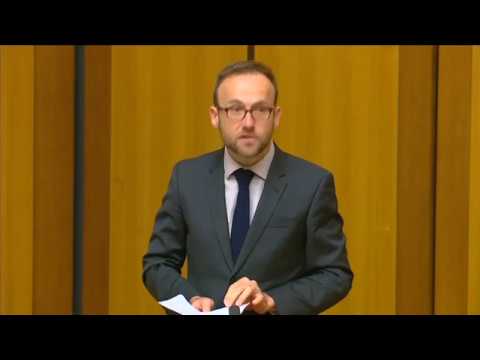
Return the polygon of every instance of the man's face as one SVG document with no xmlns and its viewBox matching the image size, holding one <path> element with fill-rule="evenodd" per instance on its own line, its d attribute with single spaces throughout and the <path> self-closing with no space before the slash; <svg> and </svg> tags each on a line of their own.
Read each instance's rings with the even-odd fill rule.
<svg viewBox="0 0 480 360">
<path fill-rule="evenodd" d="M 274 106 L 274 88 L 270 81 L 262 74 L 255 73 L 249 74 L 233 75 L 225 79 L 218 88 L 218 107 L 210 107 L 210 116 L 212 125 L 219 129 L 225 145 L 234 159 L 242 165 L 251 165 L 259 161 L 267 153 L 273 136 L 274 130 L 279 125 L 280 115 L 280 108 Z M 258 116 L 254 118 L 249 111 L 242 120 L 234 120 L 227 115 L 226 111 L 218 108 L 232 109 L 230 113 L 239 112 L 243 109 L 256 109 L 262 111 L 273 109 L 269 117 Z"/>
</svg>

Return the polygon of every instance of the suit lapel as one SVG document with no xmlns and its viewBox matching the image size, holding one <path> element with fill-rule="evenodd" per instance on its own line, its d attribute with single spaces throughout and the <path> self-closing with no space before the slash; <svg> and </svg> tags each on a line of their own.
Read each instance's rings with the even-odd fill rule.
<svg viewBox="0 0 480 360">
<path fill-rule="evenodd" d="M 225 195 L 224 170 L 223 163 L 223 151 L 219 151 L 219 155 L 215 159 L 210 171 L 210 184 L 207 184 L 207 195 L 209 203 L 207 205 L 210 210 L 210 214 L 212 222 L 214 225 L 218 241 L 228 267 L 231 272 L 234 266 L 231 254 L 231 248 L 228 230 L 228 223 L 226 210 Z"/>
<path fill-rule="evenodd" d="M 275 154 L 264 187 L 259 203 L 245 240 L 239 255 L 234 267 L 234 273 L 236 273 L 241 267 L 254 247 L 256 243 L 261 236 L 271 216 L 272 216 L 278 202 L 287 184 L 285 175 L 286 171 L 285 161 L 285 154 L 277 147 L 275 147 Z"/>
</svg>

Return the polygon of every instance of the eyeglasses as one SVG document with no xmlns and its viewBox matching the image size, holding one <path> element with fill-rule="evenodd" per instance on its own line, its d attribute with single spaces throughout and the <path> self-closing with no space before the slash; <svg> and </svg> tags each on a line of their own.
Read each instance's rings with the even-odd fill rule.
<svg viewBox="0 0 480 360">
<path fill-rule="evenodd" d="M 237 122 L 241 121 L 245 118 L 247 113 L 250 113 L 252 117 L 255 121 L 264 121 L 268 120 L 272 113 L 274 109 L 273 107 L 261 106 L 255 107 L 248 110 L 243 107 L 236 106 L 226 107 L 228 108 L 216 107 L 220 110 L 225 111 L 227 118 L 232 121 Z"/>
</svg>

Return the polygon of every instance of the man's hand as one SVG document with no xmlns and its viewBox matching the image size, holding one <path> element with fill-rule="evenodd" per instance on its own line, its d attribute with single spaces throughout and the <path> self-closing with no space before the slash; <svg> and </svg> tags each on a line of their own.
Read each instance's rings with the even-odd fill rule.
<svg viewBox="0 0 480 360">
<path fill-rule="evenodd" d="M 212 310 L 214 306 L 214 302 L 211 298 L 205 297 L 195 296 L 190 299 L 190 303 L 191 303 L 193 307 L 202 312 L 207 312 Z"/>
<path fill-rule="evenodd" d="M 274 312 L 276 308 L 274 299 L 269 295 L 260 289 L 256 281 L 248 279 L 247 277 L 244 277 L 231 285 L 228 290 L 224 299 L 224 304 L 228 307 L 234 305 L 239 306 L 243 304 L 250 303 L 248 308 L 259 314 L 264 314 L 268 312 Z"/>
</svg>

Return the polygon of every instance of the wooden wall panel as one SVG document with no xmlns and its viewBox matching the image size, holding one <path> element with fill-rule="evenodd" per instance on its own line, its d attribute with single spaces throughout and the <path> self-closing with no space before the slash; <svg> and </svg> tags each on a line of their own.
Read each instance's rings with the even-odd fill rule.
<svg viewBox="0 0 480 360">
<path fill-rule="evenodd" d="M 480 315 L 480 184 L 480 85 L 480 46 L 473 46 L 472 73 L 472 94 L 471 121 L 470 154 L 470 173 L 469 196 L 469 250 L 468 291 L 468 304 L 467 313 Z"/>
<path fill-rule="evenodd" d="M 468 173 L 468 153 L 469 143 L 471 70 L 472 66 L 471 47 L 446 47 L 440 46 L 439 76 L 438 146 L 437 155 L 437 207 L 436 230 L 436 304 L 435 309 L 437 313 L 466 313 L 468 254 L 465 241 L 468 237 L 468 186 L 469 182 Z"/>
<path fill-rule="evenodd" d="M 1 183 L 0 200 L 1 204 L 0 217 L 0 313 L 14 314 L 68 314 L 72 312 L 73 246 L 73 101 L 74 72 L 73 47 L 13 46 L 0 48 L 0 169 Z"/>
<path fill-rule="evenodd" d="M 412 221 L 406 216 L 407 206 L 399 198 L 407 193 L 404 188 L 409 182 L 404 167 L 420 153 L 420 173 L 428 178 L 413 177 L 421 182 L 416 184 L 408 199 L 421 195 L 413 205 L 414 214 L 426 210 L 425 219 L 418 224 L 421 228 L 417 238 L 425 252 L 413 256 L 414 267 L 425 269 L 431 264 L 432 224 L 432 167 L 430 162 L 433 148 L 433 66 L 434 60 L 432 48 L 406 49 L 395 46 L 256 46 L 256 59 L 271 65 L 278 76 L 280 91 L 279 103 L 285 109 L 276 140 L 282 148 L 328 168 L 334 173 L 341 212 L 345 220 L 349 256 L 355 273 L 353 289 L 347 298 L 327 313 L 357 314 L 390 314 L 400 312 L 428 312 L 430 307 L 417 304 L 407 304 L 398 293 L 413 290 L 399 275 L 400 269 L 406 269 L 406 254 L 398 249 L 403 247 L 398 239 L 407 237 L 409 230 L 405 228 Z M 419 273 L 418 299 L 431 288 L 431 270 L 426 273 Z M 426 80 L 429 84 L 422 84 L 415 93 L 419 101 L 404 93 L 414 88 L 415 81 Z M 407 149 L 403 144 L 408 138 L 415 149 Z M 420 131 L 415 127 L 415 121 L 422 123 Z M 410 114 L 417 114 L 414 119 L 409 119 Z M 427 137 L 422 143 L 422 135 Z M 426 302 L 431 304 L 431 296 Z"/>
<path fill-rule="evenodd" d="M 478 179 L 478 151 L 479 91 L 479 52 L 478 47 L 466 46 L 441 46 L 439 60 L 438 144 L 437 149 L 436 223 L 435 312 L 439 314 L 455 314 L 480 313 L 477 299 L 480 295 L 478 281 L 479 260 L 478 253 L 479 234 Z"/>
<path fill-rule="evenodd" d="M 87 46 L 85 50 L 85 108 L 84 189 L 85 196 L 84 201 L 83 256 L 83 276 L 82 311 L 86 314 L 108 314 L 109 274 L 110 207 L 110 152 L 111 128 L 111 46 Z"/>
<path fill-rule="evenodd" d="M 33 310 L 33 264 L 34 204 L 33 200 L 34 182 L 34 106 L 33 102 L 34 84 L 34 51 L 32 46 L 23 46 L 19 47 L 0 47 L 0 205 L 0 314 L 31 314 Z"/>
<path fill-rule="evenodd" d="M 222 145 L 217 131 L 211 127 L 208 114 L 216 74 L 227 64 L 237 60 L 246 59 L 247 46 L 115 46 L 111 47 L 87 47 L 87 121 L 86 142 L 91 149 L 86 148 L 86 187 L 90 193 L 86 195 L 86 212 L 96 207 L 86 218 L 85 230 L 89 238 L 85 238 L 85 274 L 98 274 L 102 280 L 86 284 L 84 302 L 88 313 L 129 314 L 159 314 L 164 312 L 146 290 L 141 280 L 142 266 L 142 257 L 146 250 L 153 226 L 155 216 L 167 187 L 173 165 L 180 160 L 216 149 Z M 102 305 L 95 308 L 93 301 L 99 300 Z M 92 298 L 87 308 L 87 293 Z M 93 255 L 94 249 L 100 249 L 100 254 Z M 98 288 L 100 296 L 93 300 Z M 100 159 L 96 158 L 95 152 L 99 151 Z M 100 132 L 95 131 L 100 121 Z M 106 218 L 110 219 L 107 224 L 102 221 Z M 93 141 L 94 134 L 100 136 Z"/>
<path fill-rule="evenodd" d="M 34 189 L 34 212 L 35 216 L 34 229 L 35 244 L 34 251 L 34 313 L 47 314 L 68 314 L 72 313 L 73 295 L 73 228 L 74 214 L 73 210 L 74 192 L 74 52 L 73 46 L 36 46 L 35 51 L 35 86 L 34 90 L 35 116 Z"/>
<path fill-rule="evenodd" d="M 434 266 L 434 215 L 435 193 L 435 146 L 437 67 L 438 48 L 431 46 L 400 46 L 399 81 L 398 163 L 397 194 L 397 267 L 396 288 L 397 314 L 433 314 Z"/>
</svg>

